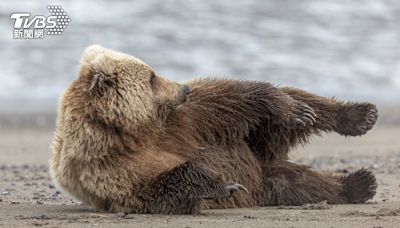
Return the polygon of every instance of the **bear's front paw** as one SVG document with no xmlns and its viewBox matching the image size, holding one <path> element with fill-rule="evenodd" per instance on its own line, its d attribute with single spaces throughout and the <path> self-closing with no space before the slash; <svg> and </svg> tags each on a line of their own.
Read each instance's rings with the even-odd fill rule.
<svg viewBox="0 0 400 228">
<path fill-rule="evenodd" d="M 306 128 L 306 127 L 311 125 L 311 126 L 315 124 L 317 116 L 312 108 L 306 104 L 301 102 L 296 102 L 293 107 L 293 113 L 289 120 L 289 128 L 295 129 Z"/>
</svg>

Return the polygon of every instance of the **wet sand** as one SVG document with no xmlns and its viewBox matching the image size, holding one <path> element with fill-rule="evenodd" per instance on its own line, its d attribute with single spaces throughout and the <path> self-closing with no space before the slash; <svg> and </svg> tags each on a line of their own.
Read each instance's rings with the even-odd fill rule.
<svg viewBox="0 0 400 228">
<path fill-rule="evenodd" d="M 340 174 L 344 174 L 362 167 L 369 168 L 376 173 L 379 185 L 377 194 L 369 203 L 360 205 L 328 205 L 324 202 L 314 205 L 306 205 L 298 207 L 282 207 L 252 208 L 221 210 L 205 210 L 201 215 L 179 216 L 155 215 L 133 215 L 113 214 L 95 211 L 75 200 L 59 190 L 52 183 L 48 173 L 48 161 L 50 157 L 50 143 L 52 135 L 51 127 L 4 127 L 0 131 L 0 227 L 9 227 L 13 226 L 22 227 L 28 226 L 61 227 L 89 227 L 93 226 L 104 227 L 215 227 L 346 227 L 398 227 L 400 223 L 400 141 L 398 137 L 400 133 L 400 125 L 392 126 L 380 124 L 364 137 L 346 138 L 333 134 L 315 137 L 312 143 L 298 149 L 291 154 L 291 160 L 312 166 L 319 170 L 325 170 Z"/>
</svg>

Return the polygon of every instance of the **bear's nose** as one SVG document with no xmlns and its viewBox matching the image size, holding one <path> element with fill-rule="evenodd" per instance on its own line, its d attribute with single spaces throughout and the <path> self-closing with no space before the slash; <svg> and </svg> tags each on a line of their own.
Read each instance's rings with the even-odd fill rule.
<svg viewBox="0 0 400 228">
<path fill-rule="evenodd" d="M 185 85 L 184 85 L 182 89 L 182 91 L 185 95 L 189 95 L 192 91 L 192 90 L 189 86 Z"/>
</svg>

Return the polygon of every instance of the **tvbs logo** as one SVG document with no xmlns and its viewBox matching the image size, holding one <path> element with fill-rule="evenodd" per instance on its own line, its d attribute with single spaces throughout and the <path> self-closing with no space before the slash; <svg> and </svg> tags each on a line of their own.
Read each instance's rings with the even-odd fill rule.
<svg viewBox="0 0 400 228">
<path fill-rule="evenodd" d="M 26 12 L 22 13 L 12 13 L 10 18 L 14 20 L 14 24 L 13 39 L 43 39 L 46 31 L 48 35 L 61 35 L 70 22 L 71 20 L 61 6 L 49 6 L 47 7 L 51 15 L 49 16 L 37 15 L 32 17 L 31 14 Z"/>
</svg>

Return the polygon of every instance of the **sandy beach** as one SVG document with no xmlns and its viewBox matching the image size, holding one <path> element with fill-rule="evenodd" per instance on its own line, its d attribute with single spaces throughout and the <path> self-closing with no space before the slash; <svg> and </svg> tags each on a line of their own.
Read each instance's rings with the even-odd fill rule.
<svg viewBox="0 0 400 228">
<path fill-rule="evenodd" d="M 97 212 L 75 200 L 58 189 L 51 181 L 48 170 L 48 161 L 51 155 L 50 145 L 53 128 L 51 122 L 53 118 L 47 116 L 44 121 L 37 121 L 31 125 L 15 123 L 22 122 L 30 122 L 30 118 L 19 118 L 18 122 L 3 121 L 0 133 L 0 227 L 29 227 L 33 226 L 56 227 L 144 227 L 265 227 L 398 227 L 400 223 L 400 149 L 400 142 L 397 138 L 400 134 L 400 124 L 389 124 L 384 121 L 376 126 L 366 135 L 362 137 L 342 137 L 334 133 L 314 138 L 311 143 L 299 148 L 291 154 L 291 160 L 314 167 L 319 170 L 324 170 L 339 174 L 345 174 L 362 167 L 371 169 L 376 174 L 379 186 L 376 196 L 368 204 L 356 205 L 329 205 L 324 202 L 318 204 L 293 207 L 248 208 L 223 210 L 204 210 L 201 215 L 184 215 L 178 216 L 156 215 L 131 215 Z"/>
<path fill-rule="evenodd" d="M 290 1 L 272 0 L 238 0 L 233 3 L 227 0 L 183 1 L 112 1 L 105 0 L 87 1 L 73 0 L 60 2 L 1 0 L 0 5 L 0 51 L 0 190 L 0 227 L 241 227 L 400 227 L 400 28 L 400 1 L 388 0 L 331 1 L 309 0 Z M 195 78 L 208 76 L 234 79 L 267 81 L 279 86 L 290 86 L 303 89 L 323 96 L 352 101 L 368 101 L 378 105 L 380 117 L 376 126 L 363 137 L 342 137 L 334 133 L 314 138 L 311 143 L 292 151 L 290 160 L 311 166 L 318 170 L 344 175 L 360 168 L 368 168 L 376 174 L 378 184 L 377 195 L 365 205 L 329 205 L 324 202 L 296 207 L 273 207 L 202 211 L 201 215 L 158 215 L 114 214 L 95 211 L 58 189 L 51 180 L 48 166 L 51 155 L 50 145 L 54 129 L 58 98 L 71 82 L 78 77 L 80 59 L 85 48 L 93 43 L 138 57 L 151 66 L 157 74 L 178 82 L 185 82 Z M 22 29 L 29 33 L 36 25 L 36 16 L 50 17 L 48 6 L 59 4 L 71 20 L 61 35 L 50 35 L 45 27 L 43 39 L 19 39 L 14 35 L 22 32 L 11 14 L 30 13 L 26 20 L 33 26 Z"/>
</svg>

